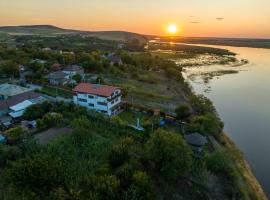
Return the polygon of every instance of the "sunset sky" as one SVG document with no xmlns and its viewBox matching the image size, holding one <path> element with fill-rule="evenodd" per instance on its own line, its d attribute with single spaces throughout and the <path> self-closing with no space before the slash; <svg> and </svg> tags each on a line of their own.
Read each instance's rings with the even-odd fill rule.
<svg viewBox="0 0 270 200">
<path fill-rule="evenodd" d="M 50 24 L 65 28 L 69 28 L 85 30 L 122 30 L 147 34 L 160 35 L 164 35 L 168 34 L 166 30 L 169 24 L 176 24 L 179 30 L 178 35 L 185 36 L 198 36 L 237 37 L 270 38 L 270 0 L 133 0 L 41 0 L 0 0 L 0 26 L 15 25 Z"/>
</svg>

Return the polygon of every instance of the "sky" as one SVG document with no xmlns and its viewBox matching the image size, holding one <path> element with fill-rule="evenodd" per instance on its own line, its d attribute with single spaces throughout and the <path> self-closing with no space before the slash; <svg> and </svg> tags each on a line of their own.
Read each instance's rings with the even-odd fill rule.
<svg viewBox="0 0 270 200">
<path fill-rule="evenodd" d="M 99 30 L 121 30 L 152 35 L 168 35 L 167 28 L 169 24 L 177 24 L 179 32 L 176 34 L 181 36 L 206 37 L 219 37 L 270 38 L 270 0 L 0 0 L 0 26 L 17 25 L 48 24 L 54 25 L 65 28 L 94 31 Z"/>
</svg>

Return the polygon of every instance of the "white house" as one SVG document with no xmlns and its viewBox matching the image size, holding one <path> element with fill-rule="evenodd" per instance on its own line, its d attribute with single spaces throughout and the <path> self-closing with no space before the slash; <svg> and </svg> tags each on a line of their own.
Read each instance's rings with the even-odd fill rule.
<svg viewBox="0 0 270 200">
<path fill-rule="evenodd" d="M 63 69 L 63 73 L 64 73 L 72 78 L 74 75 L 78 74 L 82 76 L 83 78 L 84 76 L 84 70 L 81 66 L 75 65 L 72 65 L 68 66 Z"/>
<path fill-rule="evenodd" d="M 122 92 L 121 94 L 121 89 L 116 87 L 105 85 L 94 84 L 86 83 L 82 83 L 78 85 L 73 89 L 74 94 L 73 99 L 73 100 L 76 105 L 79 105 L 105 114 L 111 116 L 118 114 L 120 110 L 121 100 Z"/>
</svg>

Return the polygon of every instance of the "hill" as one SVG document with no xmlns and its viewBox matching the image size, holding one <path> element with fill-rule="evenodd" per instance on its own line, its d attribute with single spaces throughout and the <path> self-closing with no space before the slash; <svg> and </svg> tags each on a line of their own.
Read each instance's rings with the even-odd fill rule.
<svg viewBox="0 0 270 200">
<path fill-rule="evenodd" d="M 0 27 L 0 33 L 6 33 L 10 35 L 39 35 L 56 34 L 61 34 L 74 33 L 78 31 L 63 29 L 55 26 L 49 25 L 33 25 L 31 26 L 8 26 Z"/>
<path fill-rule="evenodd" d="M 111 40 L 122 41 L 127 42 L 136 39 L 141 43 L 145 43 L 148 41 L 146 37 L 142 35 L 134 33 L 122 31 L 96 31 L 98 32 L 92 31 L 83 31 L 77 30 L 65 29 L 50 25 L 30 25 L 28 26 L 8 26 L 0 27 L 0 34 L 4 33 L 10 35 L 32 35 L 51 36 L 65 34 L 83 34 L 89 36 L 95 37 L 106 40 Z"/>
<path fill-rule="evenodd" d="M 225 38 L 205 37 L 176 37 L 172 39 L 171 37 L 163 37 L 159 39 L 164 42 L 171 42 L 171 41 L 180 43 L 199 44 L 213 45 L 228 46 L 242 47 L 261 48 L 265 48 L 270 49 L 270 39 L 264 39 L 244 38 Z M 148 39 L 154 39 L 152 38 L 154 37 L 150 38 Z"/>
</svg>

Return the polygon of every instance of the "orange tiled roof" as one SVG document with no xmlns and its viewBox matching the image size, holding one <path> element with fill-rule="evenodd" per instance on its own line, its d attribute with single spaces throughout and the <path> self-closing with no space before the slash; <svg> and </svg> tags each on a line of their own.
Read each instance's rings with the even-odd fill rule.
<svg viewBox="0 0 270 200">
<path fill-rule="evenodd" d="M 80 84 L 76 86 L 73 90 L 73 92 L 84 93 L 96 95 L 107 97 L 111 96 L 117 88 L 117 87 L 105 85 L 92 84 L 88 83 L 80 83 Z"/>
</svg>

